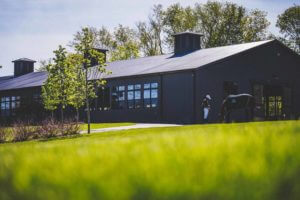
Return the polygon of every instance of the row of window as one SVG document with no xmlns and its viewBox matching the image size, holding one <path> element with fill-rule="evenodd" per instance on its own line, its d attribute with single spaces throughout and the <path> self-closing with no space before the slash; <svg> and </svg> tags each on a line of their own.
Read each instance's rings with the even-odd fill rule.
<svg viewBox="0 0 300 200">
<path fill-rule="evenodd" d="M 100 88 L 97 100 L 91 102 L 91 109 L 94 110 L 124 109 L 153 108 L 158 107 L 158 83 L 135 84 L 124 86 L 124 85 L 112 87 L 112 92 L 110 97 L 110 88 Z M 16 110 L 21 106 L 21 96 L 4 96 L 0 98 L 0 112 L 1 116 L 7 116 L 14 115 Z M 35 102 L 41 102 L 41 98 L 39 94 L 34 94 L 31 99 Z M 25 99 L 22 98 L 22 104 L 24 103 Z"/>
<path fill-rule="evenodd" d="M 9 116 L 10 114 L 14 115 L 16 109 L 20 108 L 20 96 L 3 96 L 5 97 L 1 97 L 0 102 L 0 110 L 1 116 Z"/>
<path fill-rule="evenodd" d="M 117 86 L 113 87 L 112 92 L 112 109 L 125 109 L 126 107 L 129 109 L 136 109 L 144 107 L 145 108 L 153 108 L 157 107 L 158 101 L 158 83 L 146 83 L 144 84 L 140 84 L 128 85 L 126 91 L 126 86 L 122 85 L 123 86 Z"/>
</svg>

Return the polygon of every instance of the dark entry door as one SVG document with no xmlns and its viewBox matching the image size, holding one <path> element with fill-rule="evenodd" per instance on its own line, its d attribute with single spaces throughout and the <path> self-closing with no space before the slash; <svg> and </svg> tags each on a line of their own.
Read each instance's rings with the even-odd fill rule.
<svg viewBox="0 0 300 200">
<path fill-rule="evenodd" d="M 281 86 L 265 85 L 264 89 L 264 93 L 265 115 L 266 119 L 271 120 L 278 120 L 282 119 L 283 107 L 283 89 Z"/>
<path fill-rule="evenodd" d="M 291 87 L 286 84 L 277 85 L 257 83 L 253 85 L 253 96 L 255 97 L 256 105 L 255 113 L 255 117 L 262 119 L 269 120 L 273 120 L 290 119 L 292 110 L 292 91 Z"/>
<path fill-rule="evenodd" d="M 282 117 L 282 111 L 283 107 L 282 96 L 267 96 L 266 98 L 265 105 L 265 109 L 266 113 L 265 115 L 267 119 L 272 120 L 280 120 Z"/>
</svg>

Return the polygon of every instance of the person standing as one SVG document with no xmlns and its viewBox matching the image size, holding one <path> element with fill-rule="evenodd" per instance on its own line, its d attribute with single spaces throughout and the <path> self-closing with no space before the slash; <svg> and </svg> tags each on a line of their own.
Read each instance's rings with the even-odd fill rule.
<svg viewBox="0 0 300 200">
<path fill-rule="evenodd" d="M 206 94 L 206 95 L 203 100 L 202 102 L 203 116 L 203 121 L 204 123 L 208 123 L 208 119 L 209 113 L 211 108 L 209 100 L 210 102 L 211 98 L 209 94 Z"/>
</svg>

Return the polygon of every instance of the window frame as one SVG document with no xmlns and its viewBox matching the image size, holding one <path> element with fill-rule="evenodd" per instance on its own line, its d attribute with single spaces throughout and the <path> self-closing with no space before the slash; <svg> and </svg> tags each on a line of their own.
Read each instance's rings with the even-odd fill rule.
<svg viewBox="0 0 300 200">
<path fill-rule="evenodd" d="M 159 86 L 158 82 L 148 82 L 143 84 L 143 96 L 144 106 L 142 106 L 146 109 L 157 108 L 158 106 L 159 90 Z M 148 94 L 149 92 L 149 97 L 145 98 L 145 96 L 146 90 Z M 155 90 L 156 91 L 155 94 L 156 94 L 154 98 L 153 95 Z"/>
</svg>

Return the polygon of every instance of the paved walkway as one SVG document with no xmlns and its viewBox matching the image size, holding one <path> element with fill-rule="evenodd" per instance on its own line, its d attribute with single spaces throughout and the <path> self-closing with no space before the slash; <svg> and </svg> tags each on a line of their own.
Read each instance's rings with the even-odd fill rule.
<svg viewBox="0 0 300 200">
<path fill-rule="evenodd" d="M 137 124 L 128 126 L 112 127 L 108 128 L 92 129 L 91 132 L 92 133 L 106 132 L 113 131 L 127 130 L 132 129 L 140 129 L 147 128 L 164 127 L 170 127 L 181 126 L 183 125 L 171 124 L 148 124 L 140 123 L 142 124 Z M 83 131 L 80 132 L 82 133 L 87 133 L 87 131 L 85 130 Z"/>
</svg>

